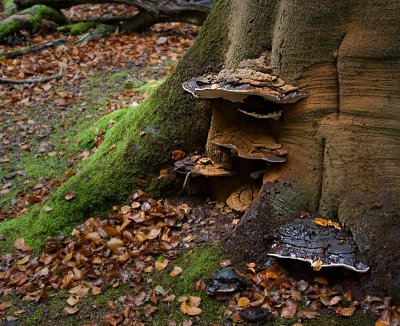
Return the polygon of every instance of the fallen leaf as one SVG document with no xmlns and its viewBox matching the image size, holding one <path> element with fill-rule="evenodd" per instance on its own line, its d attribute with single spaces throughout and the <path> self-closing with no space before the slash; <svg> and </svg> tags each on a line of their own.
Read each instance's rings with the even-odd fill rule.
<svg viewBox="0 0 400 326">
<path fill-rule="evenodd" d="M 99 233 L 97 232 L 92 232 L 88 234 L 85 237 L 85 239 L 92 241 L 96 244 L 99 244 L 102 240 L 102 239 Z"/>
<path fill-rule="evenodd" d="M 73 199 L 74 197 L 75 199 L 76 193 L 73 191 L 69 192 L 64 196 L 65 201 L 66 200 L 69 201 Z"/>
<path fill-rule="evenodd" d="M 168 170 L 164 169 L 163 169 L 161 170 L 160 170 L 158 179 L 162 179 L 168 176 Z"/>
<path fill-rule="evenodd" d="M 248 306 L 250 302 L 249 298 L 245 297 L 240 297 L 238 300 L 238 306 L 242 308 L 244 308 Z"/>
<path fill-rule="evenodd" d="M 340 315 L 343 316 L 349 317 L 353 315 L 356 309 L 355 307 L 350 307 L 348 308 L 341 308 L 340 311 Z"/>
<path fill-rule="evenodd" d="M 199 307 L 199 306 L 201 302 L 201 298 L 199 297 L 194 296 L 190 296 L 189 299 L 189 303 L 191 307 Z"/>
<path fill-rule="evenodd" d="M 323 264 L 321 260 L 315 260 L 317 261 L 313 261 L 311 264 L 311 265 L 313 269 L 313 270 L 318 271 L 320 271 L 322 267 Z"/>
<path fill-rule="evenodd" d="M 64 312 L 70 315 L 77 313 L 79 310 L 80 309 L 76 306 L 74 307 L 66 307 L 64 308 Z"/>
<path fill-rule="evenodd" d="M 179 149 L 172 151 L 171 156 L 174 161 L 182 160 L 185 156 L 185 152 L 182 150 Z"/>
<path fill-rule="evenodd" d="M 164 270 L 167 266 L 169 262 L 169 260 L 161 256 L 157 261 L 156 260 L 155 266 L 158 271 L 160 271 Z"/>
<path fill-rule="evenodd" d="M 170 276 L 173 278 L 181 274 L 182 272 L 182 268 L 177 266 L 174 266 L 173 270 L 170 272 Z"/>
<path fill-rule="evenodd" d="M 72 295 L 66 300 L 69 305 L 72 306 L 76 305 L 79 301 L 79 297 L 76 295 Z"/>
<path fill-rule="evenodd" d="M 285 307 L 282 309 L 280 317 L 285 319 L 289 319 L 293 318 L 296 313 L 296 306 L 288 306 L 290 307 Z"/>
<path fill-rule="evenodd" d="M 7 309 L 12 306 L 12 301 L 5 301 L 1 303 L 0 306 L 0 311 L 3 311 Z"/>
<path fill-rule="evenodd" d="M 202 313 L 202 309 L 201 309 L 197 307 L 192 307 L 185 302 L 182 302 L 180 309 L 183 314 L 188 314 L 186 315 L 194 316 L 198 315 Z"/>
<path fill-rule="evenodd" d="M 120 239 L 117 238 L 114 238 L 110 239 L 107 243 L 108 247 L 113 250 L 117 250 L 119 248 L 124 245 L 124 242 Z"/>
</svg>

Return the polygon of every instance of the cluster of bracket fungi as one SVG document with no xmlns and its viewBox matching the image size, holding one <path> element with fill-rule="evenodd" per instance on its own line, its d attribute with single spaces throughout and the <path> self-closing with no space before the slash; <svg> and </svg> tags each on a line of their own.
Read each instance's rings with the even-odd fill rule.
<svg viewBox="0 0 400 326">
<path fill-rule="evenodd" d="M 186 174 L 185 185 L 189 176 L 226 177 L 235 174 L 230 163 L 230 158 L 235 156 L 243 159 L 267 162 L 267 165 L 274 164 L 281 164 L 286 162 L 288 152 L 278 143 L 269 130 L 274 120 L 279 120 L 282 115 L 282 105 L 296 102 L 309 95 L 297 87 L 288 84 L 277 76 L 273 75 L 270 67 L 261 64 L 260 58 L 257 67 L 241 66 L 237 69 L 224 69 L 220 73 L 207 75 L 194 78 L 183 83 L 182 88 L 197 98 L 208 99 L 216 99 L 221 98 L 230 102 L 228 106 L 224 100 L 221 110 L 213 110 L 213 120 L 218 121 L 210 130 L 207 144 L 217 146 L 222 154 L 221 162 L 216 163 L 210 158 L 198 155 L 193 155 L 181 161 L 176 162 L 176 169 Z M 282 226 L 277 231 L 277 238 L 268 254 L 275 257 L 299 260 L 308 262 L 312 264 L 318 263 L 319 267 L 343 267 L 358 272 L 366 272 L 369 268 L 365 263 L 361 262 L 356 258 L 357 252 L 349 234 L 335 229 L 318 226 L 309 221 L 298 219 Z M 235 190 L 227 197 L 226 202 L 231 209 L 238 212 L 245 212 L 258 194 L 258 188 L 253 184 L 245 184 Z M 249 174 L 254 179 L 262 177 L 266 169 Z M 242 116 L 231 109 L 241 112 Z"/>
<path fill-rule="evenodd" d="M 229 161 L 230 157 L 238 157 L 248 160 L 257 160 L 272 163 L 286 163 L 288 153 L 269 132 L 268 120 L 279 120 L 282 115 L 282 109 L 281 104 L 294 103 L 308 95 L 300 91 L 298 87 L 290 85 L 283 80 L 272 74 L 272 68 L 265 66 L 256 70 L 246 67 L 235 69 L 224 69 L 220 73 L 197 77 L 183 83 L 182 88 L 197 98 L 212 99 L 221 98 L 230 102 L 230 110 L 237 110 L 236 116 L 243 114 L 237 121 L 228 121 L 218 127 L 215 132 L 209 135 L 209 143 L 214 145 L 221 149 L 224 157 L 229 156 L 227 162 L 215 163 L 211 158 L 194 156 L 183 162 L 178 162 L 178 167 L 185 166 L 186 173 L 190 173 L 191 176 L 222 177 L 234 175 Z M 235 190 L 227 199 L 227 203 L 234 211 L 243 212 L 248 208 L 259 190 L 253 185 L 247 184 Z M 230 119 L 221 118 L 221 121 Z"/>
</svg>

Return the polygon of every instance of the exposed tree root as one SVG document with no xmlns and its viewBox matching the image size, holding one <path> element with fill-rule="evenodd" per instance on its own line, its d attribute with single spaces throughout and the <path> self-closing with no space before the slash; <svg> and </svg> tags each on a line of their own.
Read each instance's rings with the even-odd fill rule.
<svg viewBox="0 0 400 326">
<path fill-rule="evenodd" d="M 53 80 L 57 79 L 61 79 L 63 76 L 63 74 L 61 70 L 59 72 L 53 75 L 49 76 L 41 77 L 37 78 L 25 79 L 18 80 L 16 79 L 0 78 L 0 83 L 10 83 L 15 84 L 40 83 L 44 83 Z"/>
<path fill-rule="evenodd" d="M 67 43 L 69 41 L 66 39 L 57 39 L 57 40 L 50 42 L 45 42 L 26 48 L 19 50 L 4 53 L 0 54 L 0 57 L 3 57 L 7 59 L 15 58 L 24 55 L 39 52 L 43 50 L 51 47 L 55 47 L 59 45 Z"/>
</svg>

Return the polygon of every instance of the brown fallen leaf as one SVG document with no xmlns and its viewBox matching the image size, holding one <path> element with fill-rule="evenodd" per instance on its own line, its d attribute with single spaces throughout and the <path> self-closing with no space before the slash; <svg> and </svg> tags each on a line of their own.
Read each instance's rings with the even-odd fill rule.
<svg viewBox="0 0 400 326">
<path fill-rule="evenodd" d="M 173 278 L 181 274 L 183 270 L 182 269 L 181 267 L 176 266 L 175 265 L 173 269 L 170 273 L 170 276 Z"/>
<path fill-rule="evenodd" d="M 201 309 L 197 307 L 193 307 L 189 305 L 185 302 L 182 302 L 180 308 L 180 309 L 183 314 L 191 315 L 189 316 L 194 316 L 198 315 L 202 313 L 202 309 Z"/>
<path fill-rule="evenodd" d="M 163 270 L 168 266 L 169 260 L 161 256 L 155 263 L 155 266 L 158 271 L 162 271 Z"/>
<path fill-rule="evenodd" d="M 353 315 L 356 309 L 355 307 L 351 307 L 347 308 L 341 308 L 339 313 L 340 313 L 341 316 L 344 316 L 349 317 Z"/>
<path fill-rule="evenodd" d="M 76 194 L 74 191 L 70 191 L 72 192 L 67 192 L 69 193 L 65 194 L 64 199 L 67 201 L 69 201 L 75 198 Z"/>
<path fill-rule="evenodd" d="M 189 298 L 189 302 L 190 306 L 195 307 L 199 307 L 201 302 L 201 298 L 199 297 L 194 296 L 190 296 Z"/>
<path fill-rule="evenodd" d="M 108 247 L 113 250 L 117 250 L 119 248 L 124 245 L 124 242 L 120 239 L 117 238 L 114 238 L 110 239 L 107 243 Z"/>
<path fill-rule="evenodd" d="M 74 307 L 66 307 L 64 308 L 64 312 L 70 315 L 77 313 L 79 310 L 80 309 L 76 306 Z"/>
<path fill-rule="evenodd" d="M 185 152 L 183 150 L 177 149 L 173 151 L 172 150 L 171 157 L 174 161 L 182 160 L 185 156 Z"/>
<path fill-rule="evenodd" d="M 0 312 L 1 312 L 7 309 L 12 306 L 12 301 L 5 301 L 1 303 L 0 306 Z"/>
<path fill-rule="evenodd" d="M 76 295 L 72 295 L 66 300 L 69 305 L 72 306 L 76 305 L 79 301 L 79 297 Z"/>
<path fill-rule="evenodd" d="M 295 307 L 297 306 L 290 306 L 288 307 L 284 307 L 281 312 L 280 317 L 286 319 L 290 319 L 294 317 L 296 313 L 297 308 Z"/>
</svg>

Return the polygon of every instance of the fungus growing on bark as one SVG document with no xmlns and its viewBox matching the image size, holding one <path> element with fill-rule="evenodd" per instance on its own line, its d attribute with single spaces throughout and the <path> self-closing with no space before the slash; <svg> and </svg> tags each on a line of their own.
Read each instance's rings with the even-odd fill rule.
<svg viewBox="0 0 400 326">
<path fill-rule="evenodd" d="M 245 212 L 252 203 L 254 199 L 257 195 L 259 190 L 256 186 L 251 184 L 247 184 L 247 185 L 240 187 L 233 192 L 231 194 L 226 200 L 226 204 L 234 211 L 241 213 Z"/>
<path fill-rule="evenodd" d="M 194 177 L 196 176 L 215 177 L 230 176 L 234 174 L 234 172 L 229 170 L 222 164 L 216 163 L 209 158 L 199 155 L 192 155 L 190 156 L 178 161 L 173 165 L 175 165 L 174 172 L 179 173 L 185 174 L 189 174 Z"/>
<path fill-rule="evenodd" d="M 311 263 L 315 270 L 326 267 L 343 267 L 350 270 L 361 273 L 366 273 L 369 269 L 368 265 L 359 258 L 357 252 L 350 235 L 333 227 L 324 227 L 316 224 L 310 219 L 296 219 L 281 226 L 277 231 L 276 240 L 268 252 L 268 255 L 273 257 L 303 261 Z"/>
<path fill-rule="evenodd" d="M 283 104 L 290 103 L 294 103 L 308 95 L 300 91 L 298 87 L 287 84 L 281 79 L 276 76 L 246 68 L 232 70 L 224 69 L 218 75 L 214 74 L 197 77 L 187 81 L 182 84 L 183 89 L 190 93 L 195 97 L 211 99 L 216 98 L 222 98 L 234 102 L 243 102 L 248 96 L 259 96 L 268 101 Z"/>
<path fill-rule="evenodd" d="M 217 133 L 210 137 L 210 142 L 218 146 L 228 148 L 230 149 L 233 156 L 238 156 L 247 159 L 253 159 L 262 160 L 273 163 L 281 163 L 286 162 L 286 158 L 287 152 L 280 143 L 279 145 L 274 138 L 268 134 L 263 123 L 254 123 L 250 125 L 244 124 L 240 126 L 226 127 L 222 133 Z"/>
</svg>

